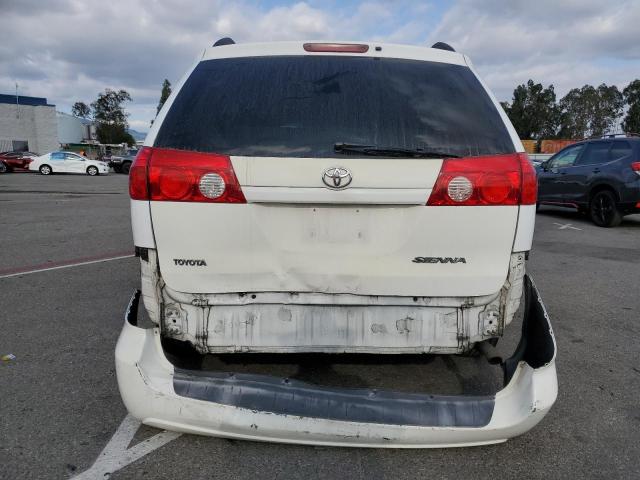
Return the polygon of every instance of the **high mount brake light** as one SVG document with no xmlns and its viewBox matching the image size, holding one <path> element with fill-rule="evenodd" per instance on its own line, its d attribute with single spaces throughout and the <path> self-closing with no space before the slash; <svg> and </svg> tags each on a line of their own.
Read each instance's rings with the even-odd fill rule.
<svg viewBox="0 0 640 480">
<path fill-rule="evenodd" d="M 369 46 L 365 44 L 354 44 L 332 43 L 305 43 L 303 46 L 304 50 L 308 52 L 325 52 L 348 53 L 365 53 L 369 50 Z"/>
<path fill-rule="evenodd" d="M 225 203 L 246 203 L 246 202 L 229 157 L 222 155 L 170 149 L 160 149 L 145 147 L 136 158 L 130 172 L 130 195 L 132 199 L 159 201 L 192 202 Z"/>
<path fill-rule="evenodd" d="M 443 160 L 442 167 L 431 194 L 427 202 L 428 206 L 484 206 L 507 205 L 532 205 L 536 203 L 537 197 L 537 181 L 535 172 L 525 153 L 459 158 L 450 158 Z"/>
</svg>

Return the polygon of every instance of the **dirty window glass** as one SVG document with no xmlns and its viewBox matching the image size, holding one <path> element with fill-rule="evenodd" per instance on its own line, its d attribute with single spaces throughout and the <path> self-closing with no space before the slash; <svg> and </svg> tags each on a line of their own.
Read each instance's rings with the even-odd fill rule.
<svg viewBox="0 0 640 480">
<path fill-rule="evenodd" d="M 549 168 L 559 168 L 571 166 L 573 165 L 576 159 L 584 147 L 584 145 L 578 145 L 566 149 L 550 159 L 549 164 Z"/>
<path fill-rule="evenodd" d="M 157 135 L 154 146 L 238 155 L 304 157 L 335 157 L 334 144 L 340 142 L 386 147 L 434 150 L 461 156 L 512 153 L 514 146 L 496 108 L 470 69 L 465 66 L 410 60 L 362 57 L 306 56 L 279 56 L 208 60 L 199 64 L 178 94 Z"/>
<path fill-rule="evenodd" d="M 613 143 L 613 144 L 609 153 L 609 160 L 615 160 L 623 158 L 631 154 L 632 152 L 632 147 L 628 142 L 624 141 L 617 141 Z"/>
<path fill-rule="evenodd" d="M 612 142 L 594 142 L 588 144 L 584 153 L 580 159 L 579 162 L 580 165 L 588 165 L 601 164 L 609 161 L 608 152 Z"/>
</svg>

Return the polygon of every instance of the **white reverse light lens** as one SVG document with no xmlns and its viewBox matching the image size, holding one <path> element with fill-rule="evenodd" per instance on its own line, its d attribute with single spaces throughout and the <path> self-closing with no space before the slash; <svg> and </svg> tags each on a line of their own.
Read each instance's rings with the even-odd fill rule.
<svg viewBox="0 0 640 480">
<path fill-rule="evenodd" d="M 473 186 L 471 182 L 468 178 L 461 176 L 454 177 L 449 183 L 447 190 L 448 196 L 454 201 L 459 202 L 463 202 L 469 199 L 473 192 Z"/>
<path fill-rule="evenodd" d="M 223 178 L 219 175 L 215 173 L 207 173 L 201 177 L 199 184 L 199 189 L 203 196 L 209 198 L 214 199 L 218 198 L 224 194 L 225 188 L 225 183 Z"/>
</svg>

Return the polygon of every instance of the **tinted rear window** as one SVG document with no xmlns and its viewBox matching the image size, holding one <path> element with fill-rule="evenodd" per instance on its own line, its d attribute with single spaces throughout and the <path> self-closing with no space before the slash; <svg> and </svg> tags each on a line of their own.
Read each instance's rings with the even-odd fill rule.
<svg viewBox="0 0 640 480">
<path fill-rule="evenodd" d="M 632 154 L 632 147 L 628 142 L 624 141 L 615 141 L 612 146 L 609 155 L 610 160 L 615 160 L 623 158 L 628 156 Z"/>
<path fill-rule="evenodd" d="M 581 165 L 601 164 L 609 161 L 608 155 L 609 149 L 611 146 L 611 142 L 594 142 L 587 145 L 585 152 L 580 159 L 578 163 Z"/>
<path fill-rule="evenodd" d="M 386 147 L 434 150 L 462 156 L 514 152 L 514 146 L 497 110 L 471 70 L 464 66 L 409 60 L 322 56 L 284 56 L 224 59 L 204 61 L 198 65 L 177 96 L 156 137 L 155 146 L 235 155 L 305 157 L 340 157 L 333 149 L 335 143 L 351 143 Z"/>
</svg>

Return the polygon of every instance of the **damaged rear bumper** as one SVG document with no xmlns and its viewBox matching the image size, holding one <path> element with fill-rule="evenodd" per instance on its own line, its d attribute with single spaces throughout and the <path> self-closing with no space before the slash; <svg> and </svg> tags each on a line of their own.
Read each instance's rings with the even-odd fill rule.
<svg viewBox="0 0 640 480">
<path fill-rule="evenodd" d="M 116 347 L 116 365 L 119 388 L 125 405 L 132 415 L 148 425 L 171 430 L 231 438 L 319 445 L 410 448 L 468 446 L 501 442 L 528 431 L 542 419 L 555 401 L 557 394 L 555 363 L 556 346 L 548 316 L 535 285 L 527 276 L 525 282 L 526 299 L 522 338 L 513 356 L 504 363 L 505 387 L 494 395 L 476 396 L 444 396 L 323 387 L 292 380 L 260 375 L 203 372 L 176 368 L 164 357 L 158 328 L 143 329 L 136 326 L 139 291 L 134 294 L 127 310 L 124 327 Z"/>
</svg>

